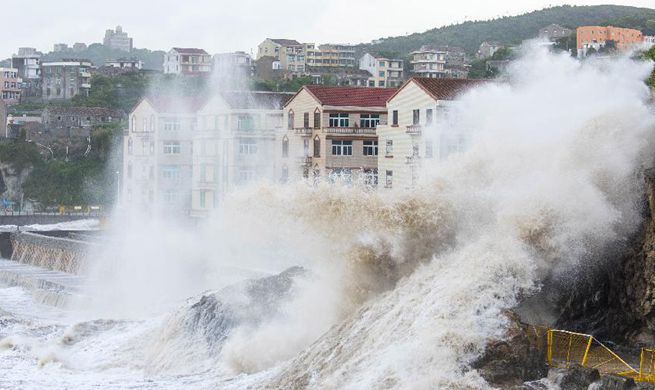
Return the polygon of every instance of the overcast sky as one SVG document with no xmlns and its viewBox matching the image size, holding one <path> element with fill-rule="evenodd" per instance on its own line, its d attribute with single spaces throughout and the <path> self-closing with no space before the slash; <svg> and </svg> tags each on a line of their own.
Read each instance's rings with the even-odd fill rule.
<svg viewBox="0 0 655 390">
<path fill-rule="evenodd" d="M 604 2 L 582 0 L 560 1 L 546 0 L 363 0 L 237 0 L 233 1 L 217 0 L 111 0 L 107 1 L 49 0 L 33 0 L 27 3 L 15 3 L 13 16 L 2 19 L 3 38 L 0 42 L 0 58 L 7 58 L 21 46 L 34 47 L 41 51 L 51 51 L 54 43 L 102 42 L 105 30 L 120 24 L 133 39 L 135 47 L 167 50 L 171 47 L 201 47 L 212 53 L 240 50 L 254 53 L 257 45 L 266 37 L 296 39 L 302 42 L 327 43 L 361 43 L 382 37 L 402 35 L 467 20 L 479 20 L 524 13 L 553 5 L 565 4 L 590 5 Z M 655 8 L 655 0 L 609 0 L 603 3 L 620 4 Z"/>
</svg>

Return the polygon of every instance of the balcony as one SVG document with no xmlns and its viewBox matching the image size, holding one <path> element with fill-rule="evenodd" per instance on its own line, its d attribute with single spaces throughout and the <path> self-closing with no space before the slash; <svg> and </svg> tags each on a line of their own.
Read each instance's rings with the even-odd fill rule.
<svg viewBox="0 0 655 390">
<path fill-rule="evenodd" d="M 91 76 L 91 74 L 90 73 L 85 71 L 81 71 L 80 74 L 81 77 L 84 78 L 90 78 Z"/>
<path fill-rule="evenodd" d="M 307 167 L 311 167 L 312 163 L 312 157 L 308 156 L 298 157 L 298 163 L 302 166 Z"/>
<path fill-rule="evenodd" d="M 406 127 L 406 133 L 410 135 L 415 135 L 420 136 L 422 133 L 422 126 L 420 125 L 410 125 Z"/>
<path fill-rule="evenodd" d="M 302 136 L 311 136 L 313 132 L 313 129 L 311 128 L 295 128 L 294 131 L 294 133 Z"/>
<path fill-rule="evenodd" d="M 81 85 L 80 83 L 80 88 L 91 88 L 91 84 L 89 83 L 82 83 Z"/>
<path fill-rule="evenodd" d="M 349 135 L 376 135 L 376 128 L 345 127 L 326 127 L 328 128 L 323 128 L 323 132 L 328 134 Z"/>
</svg>

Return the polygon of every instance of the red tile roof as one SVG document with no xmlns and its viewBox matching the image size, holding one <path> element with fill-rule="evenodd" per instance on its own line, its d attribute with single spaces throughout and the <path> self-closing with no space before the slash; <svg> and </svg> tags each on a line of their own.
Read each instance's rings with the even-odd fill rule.
<svg viewBox="0 0 655 390">
<path fill-rule="evenodd" d="M 464 79 L 442 78 L 431 78 L 413 77 L 404 84 L 398 91 L 402 90 L 407 85 L 412 82 L 414 82 L 436 100 L 454 100 L 459 95 L 465 92 L 469 89 L 484 84 L 489 83 L 489 80 Z M 391 95 L 390 99 L 394 97 Z"/>
<path fill-rule="evenodd" d="M 386 101 L 398 90 L 391 88 L 346 87 L 338 86 L 308 85 L 303 87 L 323 105 L 336 106 L 376 107 L 386 107 Z"/>
<path fill-rule="evenodd" d="M 203 49 L 193 48 L 181 48 L 176 47 L 172 48 L 179 53 L 184 54 L 201 54 L 205 55 L 209 54 Z"/>
<path fill-rule="evenodd" d="M 172 97 L 168 96 L 166 97 L 159 96 L 155 97 L 149 97 L 145 98 L 155 109 L 157 112 L 162 113 L 189 114 L 195 114 L 205 103 L 207 98 L 195 97 Z"/>
</svg>

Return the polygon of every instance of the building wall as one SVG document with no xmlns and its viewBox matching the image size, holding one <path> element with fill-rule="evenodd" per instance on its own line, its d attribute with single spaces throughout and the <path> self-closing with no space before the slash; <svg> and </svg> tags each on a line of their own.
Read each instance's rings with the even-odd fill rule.
<svg viewBox="0 0 655 390">
<path fill-rule="evenodd" d="M 578 50 L 584 49 L 585 45 L 596 43 L 603 44 L 608 40 L 612 40 L 615 41 L 618 49 L 624 49 L 640 43 L 644 40 L 641 32 L 635 29 L 621 28 L 609 26 L 608 27 L 600 26 L 582 26 L 577 28 L 576 32 L 577 40 L 577 46 Z"/>
<path fill-rule="evenodd" d="M 372 74 L 368 81 L 368 87 L 399 87 L 402 83 L 404 77 L 403 60 L 381 58 L 377 58 L 368 53 L 367 53 L 359 60 L 359 69 L 365 70 Z"/>
<path fill-rule="evenodd" d="M 379 182 L 379 188 L 387 188 L 385 179 L 387 171 L 392 171 L 392 189 L 407 189 L 412 187 L 415 181 L 420 175 L 421 159 L 430 158 L 438 158 L 439 144 L 434 131 L 427 131 L 426 127 L 427 109 L 433 109 L 433 122 L 436 126 L 439 119 L 439 103 L 413 82 L 410 82 L 389 101 L 387 105 L 389 116 L 389 124 L 378 128 L 379 144 L 378 162 Z M 413 113 L 416 109 L 420 110 L 419 125 L 420 133 L 408 134 L 408 127 L 413 127 Z M 398 126 L 393 126 L 392 121 L 392 114 L 398 110 Z M 432 144 L 432 157 L 426 157 L 426 151 L 428 142 Z M 387 141 L 392 141 L 393 147 L 391 154 L 386 152 Z M 418 158 L 415 158 L 416 152 L 418 150 Z"/>
<path fill-rule="evenodd" d="M 175 50 L 170 50 L 164 57 L 163 69 L 165 74 L 189 74 L 210 73 L 212 69 L 212 60 L 209 54 L 178 52 Z"/>
<path fill-rule="evenodd" d="M 89 72 L 91 65 L 87 62 L 56 62 L 52 63 L 42 63 L 42 96 L 44 100 L 55 100 L 70 99 L 78 94 L 88 94 L 90 87 L 90 81 L 91 75 Z"/>
<path fill-rule="evenodd" d="M 275 50 L 281 46 L 268 39 L 267 39 L 258 45 L 258 51 L 256 59 L 260 59 L 261 57 L 270 56 L 279 59 L 279 52 Z"/>
<path fill-rule="evenodd" d="M 21 96 L 21 91 L 19 83 L 18 73 L 18 69 L 14 68 L 0 68 L 0 99 L 9 104 L 14 104 L 20 102 Z"/>
<path fill-rule="evenodd" d="M 445 76 L 446 52 L 433 50 L 420 50 L 412 53 L 411 65 L 412 67 L 412 73 L 422 77 L 440 78 Z"/>
</svg>

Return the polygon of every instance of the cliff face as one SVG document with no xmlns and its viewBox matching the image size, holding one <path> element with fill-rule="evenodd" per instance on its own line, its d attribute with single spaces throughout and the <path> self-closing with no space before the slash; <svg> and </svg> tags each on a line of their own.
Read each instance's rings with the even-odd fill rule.
<svg viewBox="0 0 655 390">
<path fill-rule="evenodd" d="M 633 239 L 632 243 L 622 255 L 610 262 L 594 276 L 572 287 L 564 294 L 559 306 L 560 312 L 556 327 L 590 333 L 605 339 L 632 344 L 655 344 L 655 219 L 655 170 L 645 172 L 647 204 L 644 209 L 644 219 L 640 231 Z"/>
</svg>

